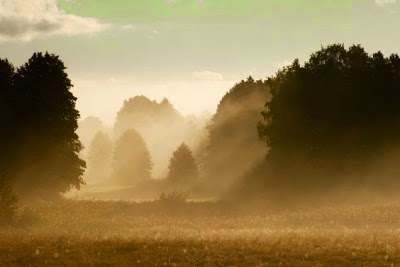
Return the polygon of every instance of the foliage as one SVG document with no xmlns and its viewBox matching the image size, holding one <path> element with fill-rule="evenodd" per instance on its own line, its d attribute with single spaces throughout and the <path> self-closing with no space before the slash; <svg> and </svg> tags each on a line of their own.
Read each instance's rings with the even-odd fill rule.
<svg viewBox="0 0 400 267">
<path fill-rule="evenodd" d="M 151 128 L 161 128 L 165 126 L 173 124 L 177 121 L 182 120 L 182 118 L 178 112 L 174 108 L 168 99 L 164 98 L 160 103 L 151 100 L 144 96 L 136 96 L 124 101 L 122 108 L 118 111 L 115 126 L 116 135 L 122 134 L 123 132 L 132 128 L 140 130 L 143 126 L 147 125 Z"/>
<path fill-rule="evenodd" d="M 93 116 L 90 116 L 78 122 L 78 126 L 77 133 L 85 149 L 89 148 L 91 142 L 96 134 L 100 131 L 105 131 L 105 128 L 102 121 L 98 118 Z"/>
<path fill-rule="evenodd" d="M 174 191 L 167 194 L 163 192 L 162 194 L 161 192 L 159 199 L 157 200 L 159 203 L 163 203 L 163 204 L 175 206 L 178 205 L 185 204 L 190 193 L 188 192 L 182 192 Z"/>
<path fill-rule="evenodd" d="M 184 142 L 174 151 L 170 161 L 169 169 L 169 173 L 167 179 L 174 185 L 188 186 L 192 185 L 197 181 L 199 174 L 198 167 L 190 149 Z"/>
<path fill-rule="evenodd" d="M 7 110 L 2 115 L 2 120 L 7 122 L 7 128 L 2 135 L 2 140 L 4 147 L 2 153 L 7 159 L 1 159 L 1 163 L 5 166 L 6 170 L 16 189 L 23 198 L 29 194 L 42 197 L 49 196 L 66 191 L 73 187 L 78 188 L 83 183 L 82 176 L 85 164 L 77 155 L 82 148 L 81 144 L 75 132 L 77 128 L 77 122 L 79 114 L 75 107 L 76 98 L 71 92 L 72 85 L 65 70 L 64 63 L 55 55 L 47 53 L 35 53 L 28 62 L 21 66 L 9 80 L 13 69 L 2 61 L 0 74 L 3 75 L 1 92 L 10 91 L 6 99 L 9 104 L 2 108 Z M 7 89 L 11 82 L 11 88 Z"/>
<path fill-rule="evenodd" d="M 368 178 L 373 169 L 373 162 L 379 159 L 385 160 L 387 153 L 400 144 L 400 57 L 395 54 L 385 58 L 380 51 L 369 56 L 359 44 L 346 49 L 343 45 L 330 45 L 312 54 L 309 60 L 303 66 L 296 60 L 289 66 L 281 70 L 267 81 L 271 89 L 272 98 L 267 104 L 263 114 L 265 121 L 258 126 L 260 136 L 265 139 L 269 147 L 268 160 L 271 172 L 262 179 L 270 179 L 274 185 L 268 184 L 264 186 L 279 191 L 279 185 L 292 188 L 294 192 L 305 191 L 314 188 L 326 189 L 339 184 L 355 185 L 360 186 L 371 182 L 382 185 L 387 188 L 392 186 L 396 181 L 400 171 L 396 162 L 389 167 L 397 170 L 387 177 L 380 175 Z"/>
<path fill-rule="evenodd" d="M 98 182 L 103 181 L 107 178 L 109 178 L 110 172 L 110 167 L 111 169 L 110 163 L 112 160 L 113 146 L 111 138 L 105 133 L 100 131 L 94 137 L 90 145 L 88 155 L 88 171 L 87 169 L 88 174 L 87 176 L 89 180 Z"/>
<path fill-rule="evenodd" d="M 112 178 L 114 182 L 123 185 L 134 185 L 142 181 L 150 179 L 151 177 L 152 166 L 151 157 L 146 145 L 141 135 L 135 130 L 129 129 L 116 141 L 113 159 L 113 173 Z"/>
<path fill-rule="evenodd" d="M 16 139 L 15 141 L 15 132 L 12 126 L 13 126 L 15 117 L 15 105 L 13 105 L 13 79 L 15 70 L 12 64 L 6 59 L 0 59 L 0 122 L 3 127 L 0 132 L 1 147 L 0 160 L 0 169 L 4 170 L 10 168 L 12 162 L 13 156 L 13 151 L 15 148 Z"/>
<path fill-rule="evenodd" d="M 246 81 L 242 81 L 234 86 L 221 100 L 208 128 L 209 134 L 209 141 L 205 153 L 204 167 L 205 177 L 205 183 L 210 185 L 209 190 L 223 191 L 248 170 L 258 160 L 264 156 L 266 151 L 259 139 L 256 128 L 258 121 L 262 118 L 260 114 L 269 96 L 269 90 L 267 84 L 260 80 L 256 81 L 250 76 Z"/>
<path fill-rule="evenodd" d="M 197 148 L 197 143 L 202 133 L 201 120 L 196 117 L 183 117 L 173 106 L 168 99 L 165 98 L 159 102 L 151 100 L 144 96 L 135 96 L 125 101 L 122 107 L 118 112 L 114 126 L 115 136 L 119 137 L 123 132 L 129 129 L 134 129 L 140 133 L 145 141 L 152 156 L 153 166 L 153 173 L 154 177 L 159 178 L 164 175 L 165 171 L 168 167 L 168 161 L 173 151 L 184 141 L 193 148 Z"/>
<path fill-rule="evenodd" d="M 12 188 L 9 182 L 4 174 L 0 174 L 0 222 L 3 222 L 8 221 L 14 218 L 16 211 L 18 207 L 18 198 L 17 196 L 12 189 Z"/>
</svg>

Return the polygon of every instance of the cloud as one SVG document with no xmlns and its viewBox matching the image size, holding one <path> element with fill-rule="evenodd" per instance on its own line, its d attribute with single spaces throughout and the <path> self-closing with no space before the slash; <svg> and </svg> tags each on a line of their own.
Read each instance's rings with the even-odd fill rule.
<svg viewBox="0 0 400 267">
<path fill-rule="evenodd" d="M 377 5 L 382 7 L 383 6 L 392 4 L 396 4 L 397 2 L 397 0 L 375 0 L 375 2 Z"/>
<path fill-rule="evenodd" d="M 216 72 L 208 71 L 196 71 L 192 73 L 192 75 L 193 77 L 199 80 L 216 81 L 221 81 L 224 79 L 222 74 Z"/>
<path fill-rule="evenodd" d="M 107 25 L 102 24 L 93 18 L 83 17 L 71 14 L 67 14 L 57 6 L 57 0 L 0 0 L 0 42 L 30 41 L 34 39 L 46 36 L 61 35 L 71 36 L 75 35 L 96 33 L 103 30 Z"/>
</svg>

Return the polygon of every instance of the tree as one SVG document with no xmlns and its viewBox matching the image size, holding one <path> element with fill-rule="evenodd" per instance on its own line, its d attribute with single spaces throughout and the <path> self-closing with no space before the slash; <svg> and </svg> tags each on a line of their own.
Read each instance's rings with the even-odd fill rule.
<svg viewBox="0 0 400 267">
<path fill-rule="evenodd" d="M 89 180 L 95 182 L 99 182 L 103 181 L 109 177 L 110 173 L 113 149 L 113 145 L 111 139 L 106 133 L 99 131 L 94 137 L 89 147 L 88 163 L 87 176 Z"/>
<path fill-rule="evenodd" d="M 235 182 L 258 161 L 262 159 L 265 155 L 266 151 L 259 139 L 256 127 L 258 122 L 262 119 L 261 113 L 265 104 L 269 97 L 269 89 L 266 83 L 260 80 L 256 82 L 251 76 L 247 80 L 243 80 L 228 91 L 221 100 L 208 128 L 209 136 L 209 141 L 205 151 L 204 164 L 204 184 L 209 186 L 205 191 L 213 191 L 214 195 L 218 195 L 229 189 L 231 185 Z"/>
<path fill-rule="evenodd" d="M 78 126 L 77 133 L 81 142 L 83 143 L 84 149 L 89 148 L 91 142 L 96 134 L 100 131 L 105 131 L 105 128 L 102 121 L 98 118 L 93 116 L 90 116 L 78 122 Z"/>
<path fill-rule="evenodd" d="M 13 150 L 16 142 L 15 137 L 14 124 L 15 108 L 13 94 L 13 78 L 15 70 L 12 64 L 6 59 L 0 59 L 0 125 L 3 126 L 0 132 L 1 147 L 0 162 L 0 169 L 10 171 L 12 163 L 13 155 Z"/>
<path fill-rule="evenodd" d="M 167 99 L 164 98 L 161 102 L 154 101 L 144 96 L 136 96 L 124 101 L 122 108 L 118 112 L 114 127 L 115 132 L 115 136 L 120 136 L 125 130 L 134 129 L 142 135 L 152 156 L 152 160 L 154 164 L 153 168 L 153 172 L 156 177 L 160 175 L 167 169 L 169 156 L 173 151 L 181 142 L 186 141 L 187 136 L 192 136 L 193 132 L 192 128 L 187 129 L 183 118 Z"/>
<path fill-rule="evenodd" d="M 194 158 L 191 151 L 185 143 L 183 143 L 174 151 L 170 160 L 169 169 L 169 173 L 167 178 L 171 184 L 181 186 L 190 186 L 194 184 L 198 180 L 199 174 L 198 167 Z"/>
<path fill-rule="evenodd" d="M 73 187 L 78 188 L 83 183 L 82 176 L 85 166 L 85 162 L 79 158 L 78 153 L 83 148 L 76 133 L 79 114 L 75 107 L 77 98 L 71 93 L 72 84 L 65 70 L 64 64 L 57 55 L 46 53 L 35 53 L 28 61 L 16 71 L 13 88 L 15 96 L 15 104 L 16 110 L 13 130 L 18 141 L 18 145 L 14 149 L 18 157 L 14 159 L 18 164 L 14 174 L 13 180 L 18 190 L 38 196 L 48 196 L 66 191 Z"/>
<path fill-rule="evenodd" d="M 380 51 L 369 56 L 360 45 L 352 46 L 347 49 L 342 45 L 330 45 L 311 55 L 310 59 L 301 66 L 297 59 L 289 66 L 281 70 L 266 82 L 271 87 L 272 98 L 267 103 L 263 114 L 265 121 L 259 124 L 259 134 L 266 142 L 269 148 L 267 160 L 270 167 L 270 173 L 262 178 L 268 181 L 268 187 L 280 193 L 282 188 L 290 188 L 292 192 L 308 194 L 312 190 L 320 191 L 338 186 L 358 186 L 372 184 L 383 185 L 387 189 L 398 183 L 397 177 L 400 172 L 393 160 L 387 160 L 386 155 L 400 144 L 400 57 L 395 54 L 386 59 Z M 396 175 L 385 176 L 381 171 L 379 175 L 370 176 L 378 169 L 374 169 L 378 160 L 386 161 L 386 167 L 395 171 Z"/>
<path fill-rule="evenodd" d="M 139 182 L 149 180 L 151 177 L 152 166 L 151 157 L 146 145 L 142 137 L 136 130 L 131 129 L 124 132 L 120 138 L 117 141 L 115 145 L 113 165 L 113 171 L 112 180 L 116 183 L 123 185 L 134 185 Z"/>
</svg>

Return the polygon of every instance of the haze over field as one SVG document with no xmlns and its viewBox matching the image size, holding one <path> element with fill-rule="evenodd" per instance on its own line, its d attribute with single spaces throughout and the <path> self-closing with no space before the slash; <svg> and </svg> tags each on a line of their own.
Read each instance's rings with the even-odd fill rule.
<svg viewBox="0 0 400 267">
<path fill-rule="evenodd" d="M 0 266 L 317 266 L 396 266 L 400 264 L 398 234 L 400 227 L 400 45 L 400 0 L 78 0 L 0 0 L 0 187 Z"/>
</svg>

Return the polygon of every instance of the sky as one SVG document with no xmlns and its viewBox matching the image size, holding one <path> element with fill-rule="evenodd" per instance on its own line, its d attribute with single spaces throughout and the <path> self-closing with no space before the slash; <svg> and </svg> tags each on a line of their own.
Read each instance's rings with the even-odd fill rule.
<svg viewBox="0 0 400 267">
<path fill-rule="evenodd" d="M 222 96 L 236 83 L 250 75 L 258 79 L 266 78 L 297 58 L 302 62 L 321 47 L 334 43 L 342 43 L 346 45 L 360 44 L 370 53 L 380 50 L 385 54 L 400 53 L 400 0 L 158 0 L 0 0 L 0 57 L 7 58 L 17 66 L 23 64 L 34 52 L 45 51 L 58 54 L 68 67 L 67 72 L 74 85 L 73 92 L 78 98 L 77 106 L 83 118 L 94 115 L 111 125 L 124 100 L 135 95 L 144 95 L 159 102 L 166 96 L 183 115 L 214 112 Z"/>
</svg>

